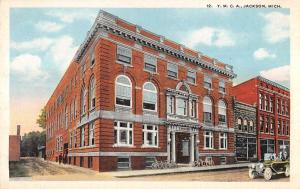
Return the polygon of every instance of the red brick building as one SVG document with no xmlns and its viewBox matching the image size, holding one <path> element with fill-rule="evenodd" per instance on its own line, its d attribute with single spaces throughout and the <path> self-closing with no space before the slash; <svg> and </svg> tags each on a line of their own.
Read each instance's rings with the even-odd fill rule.
<svg viewBox="0 0 300 189">
<path fill-rule="evenodd" d="M 20 125 L 17 125 L 17 135 L 9 135 L 9 162 L 13 162 L 21 160 L 20 159 L 20 154 L 21 142 L 20 129 Z"/>
<path fill-rule="evenodd" d="M 217 60 L 190 49 L 121 19 L 106 12 L 100 11 L 97 18 L 83 43 L 78 50 L 72 62 L 53 93 L 46 106 L 47 131 L 46 154 L 48 160 L 58 160 L 60 153 L 68 163 L 100 171 L 118 170 L 124 168 L 143 169 L 150 165 L 153 159 L 173 161 L 177 163 L 190 163 L 198 159 L 212 158 L 216 164 L 225 163 L 232 163 L 234 159 L 234 128 L 232 94 L 232 83 L 231 79 L 235 77 L 232 67 Z"/>
<path fill-rule="evenodd" d="M 277 155 L 285 150 L 289 153 L 290 119 L 290 94 L 289 89 L 265 78 L 259 76 L 232 87 L 237 100 L 243 102 L 256 106 L 257 111 L 257 151 L 257 155 L 259 160 L 264 158 L 264 153 L 276 153 Z"/>
</svg>

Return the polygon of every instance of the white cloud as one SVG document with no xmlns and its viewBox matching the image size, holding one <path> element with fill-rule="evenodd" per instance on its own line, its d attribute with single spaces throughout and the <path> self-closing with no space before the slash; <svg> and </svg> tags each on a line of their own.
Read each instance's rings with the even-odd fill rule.
<svg viewBox="0 0 300 189">
<path fill-rule="evenodd" d="M 37 38 L 30 41 L 18 42 L 14 42 L 13 40 L 10 45 L 11 48 L 19 51 L 31 49 L 32 50 L 44 51 L 48 49 L 53 43 L 53 39 L 43 37 L 45 38 Z"/>
<path fill-rule="evenodd" d="M 41 21 L 36 24 L 35 25 L 36 28 L 41 31 L 46 32 L 55 32 L 59 31 L 64 28 L 64 25 L 56 23 L 56 22 Z"/>
<path fill-rule="evenodd" d="M 48 76 L 48 74 L 41 69 L 41 58 L 38 56 L 30 54 L 22 54 L 16 57 L 15 57 L 11 63 L 10 68 L 13 73 L 18 74 L 20 75 L 22 80 L 28 80 L 26 81 L 37 79 L 45 80 Z"/>
<path fill-rule="evenodd" d="M 46 15 L 51 16 L 57 18 L 61 21 L 67 23 L 71 23 L 75 21 L 76 20 L 88 20 L 92 22 L 94 21 L 97 15 L 95 12 L 88 9 L 86 10 L 75 11 L 73 10 L 60 10 L 50 11 L 46 12 Z"/>
<path fill-rule="evenodd" d="M 278 67 L 267 70 L 260 71 L 260 74 L 261 76 L 271 80 L 280 82 L 285 81 L 289 81 L 290 79 L 290 69 L 289 65 L 285 65 L 285 66 Z"/>
<path fill-rule="evenodd" d="M 289 38 L 289 15 L 278 12 L 269 12 L 271 13 L 261 15 L 265 20 L 267 22 L 263 30 L 265 39 L 267 41 L 270 43 L 275 43 L 283 41 Z"/>
<path fill-rule="evenodd" d="M 271 53 L 264 48 L 260 48 L 258 49 L 253 53 L 253 57 L 258 60 L 262 60 L 268 58 L 276 58 L 276 54 L 272 53 Z"/>
<path fill-rule="evenodd" d="M 182 42 L 183 43 L 188 46 L 188 47 L 193 48 L 200 44 L 203 44 L 209 46 L 223 47 L 234 46 L 235 44 L 235 40 L 231 32 L 227 30 L 223 29 L 216 28 L 210 27 L 204 27 L 190 32 L 186 35 Z"/>
<path fill-rule="evenodd" d="M 59 67 L 60 71 L 65 71 L 75 54 L 78 48 L 78 47 L 74 45 L 74 39 L 71 37 L 66 35 L 56 39 L 53 44 L 50 48 L 50 52 L 51 56 L 53 59 L 55 64 Z"/>
</svg>

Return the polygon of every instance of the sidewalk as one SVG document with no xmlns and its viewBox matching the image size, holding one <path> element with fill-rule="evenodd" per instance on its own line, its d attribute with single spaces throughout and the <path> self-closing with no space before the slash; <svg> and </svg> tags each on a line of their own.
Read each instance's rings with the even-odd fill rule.
<svg viewBox="0 0 300 189">
<path fill-rule="evenodd" d="M 237 164 L 219 165 L 212 166 L 196 167 L 182 167 L 170 169 L 158 169 L 152 170 L 154 169 L 138 170 L 119 171 L 113 172 L 108 172 L 112 175 L 111 176 L 119 178 L 135 177 L 142 176 L 158 175 L 167 174 L 182 173 L 199 172 L 204 171 L 208 171 L 221 170 L 228 169 L 247 168 L 250 163 L 241 163 Z"/>
</svg>

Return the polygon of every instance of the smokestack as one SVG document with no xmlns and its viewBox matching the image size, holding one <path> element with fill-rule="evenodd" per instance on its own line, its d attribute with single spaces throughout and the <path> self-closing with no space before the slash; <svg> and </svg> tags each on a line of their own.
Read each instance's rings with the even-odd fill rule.
<svg viewBox="0 0 300 189">
<path fill-rule="evenodd" d="M 17 125 L 17 136 L 20 136 L 20 125 Z"/>
</svg>

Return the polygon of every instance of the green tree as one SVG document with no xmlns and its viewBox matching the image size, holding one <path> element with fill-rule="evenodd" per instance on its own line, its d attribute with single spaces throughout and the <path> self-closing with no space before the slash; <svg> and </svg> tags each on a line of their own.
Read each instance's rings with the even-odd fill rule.
<svg viewBox="0 0 300 189">
<path fill-rule="evenodd" d="M 46 115 L 45 106 L 42 110 L 41 108 L 41 113 L 39 115 L 37 120 L 36 121 L 36 122 L 39 126 L 40 127 L 44 129 L 46 128 Z"/>
<path fill-rule="evenodd" d="M 34 131 L 27 133 L 22 137 L 21 146 L 21 156 L 37 156 L 38 154 L 38 146 L 45 146 L 46 142 L 46 138 L 45 131 L 40 132 L 38 131 Z"/>
</svg>

